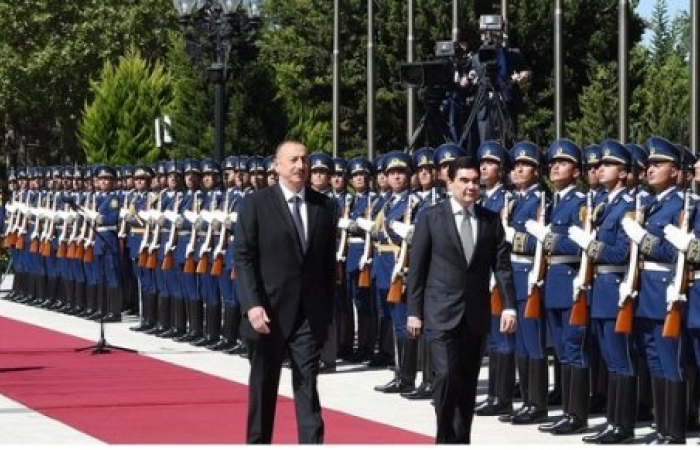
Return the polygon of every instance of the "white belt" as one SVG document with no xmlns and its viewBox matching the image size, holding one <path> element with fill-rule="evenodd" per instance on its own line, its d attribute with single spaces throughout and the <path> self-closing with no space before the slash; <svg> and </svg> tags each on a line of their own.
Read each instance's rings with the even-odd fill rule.
<svg viewBox="0 0 700 450">
<path fill-rule="evenodd" d="M 117 227 L 116 225 L 114 226 L 103 226 L 97 227 L 97 231 L 99 232 L 112 231 L 117 231 Z"/>
<path fill-rule="evenodd" d="M 350 237 L 347 242 L 349 243 L 356 244 L 364 244 L 365 240 L 363 238 L 357 237 Z"/>
<path fill-rule="evenodd" d="M 511 262 L 514 263 L 534 263 L 534 256 L 530 255 L 523 255 L 511 254 Z"/>
<path fill-rule="evenodd" d="M 580 263 L 582 259 L 578 256 L 568 255 L 564 255 L 560 256 L 551 256 L 549 261 L 550 265 L 559 264 L 563 264 Z"/>
<path fill-rule="evenodd" d="M 597 274 L 618 273 L 623 273 L 627 271 L 627 267 L 622 265 L 598 265 L 594 267 Z"/>
<path fill-rule="evenodd" d="M 642 270 L 656 271 L 671 272 L 673 268 L 673 264 L 669 263 L 665 263 L 650 261 L 645 261 L 642 266 Z"/>
</svg>

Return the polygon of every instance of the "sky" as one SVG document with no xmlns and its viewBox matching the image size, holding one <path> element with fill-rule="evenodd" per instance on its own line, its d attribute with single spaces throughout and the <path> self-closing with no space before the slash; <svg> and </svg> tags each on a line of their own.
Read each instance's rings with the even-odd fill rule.
<svg viewBox="0 0 700 450">
<path fill-rule="evenodd" d="M 679 11 L 688 11 L 690 7 L 690 0 L 666 0 L 669 20 L 671 20 L 676 16 Z M 656 0 L 640 0 L 637 10 L 640 16 L 646 19 L 650 18 Z M 650 34 L 647 30 L 642 38 L 642 42 L 644 45 L 648 45 L 650 41 Z"/>
</svg>

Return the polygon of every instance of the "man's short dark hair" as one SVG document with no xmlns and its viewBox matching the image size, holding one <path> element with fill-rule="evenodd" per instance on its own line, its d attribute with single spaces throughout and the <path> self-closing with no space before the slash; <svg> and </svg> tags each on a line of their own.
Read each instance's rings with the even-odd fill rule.
<svg viewBox="0 0 700 450">
<path fill-rule="evenodd" d="M 457 171 L 461 169 L 472 169 L 478 172 L 480 171 L 478 163 L 474 157 L 468 156 L 461 156 L 449 162 L 448 175 L 450 181 L 454 181 Z"/>
</svg>

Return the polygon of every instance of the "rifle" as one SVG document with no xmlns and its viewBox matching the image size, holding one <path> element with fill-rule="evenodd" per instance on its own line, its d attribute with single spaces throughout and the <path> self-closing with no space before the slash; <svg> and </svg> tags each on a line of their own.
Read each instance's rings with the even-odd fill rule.
<svg viewBox="0 0 700 450">
<path fill-rule="evenodd" d="M 491 296 L 490 300 L 491 308 L 491 315 L 500 316 L 503 310 L 501 294 L 494 275 L 492 272 L 490 279 L 490 284 Z M 505 191 L 504 207 L 501 213 L 502 222 L 504 229 L 508 226 L 510 210 L 510 203 L 512 195 L 509 191 Z"/>
<path fill-rule="evenodd" d="M 30 245 L 30 253 L 37 253 L 39 250 L 39 236 L 42 230 L 41 223 L 41 219 L 38 214 L 42 212 L 42 216 L 45 212 L 45 208 L 42 204 L 47 200 L 42 198 L 42 194 L 40 191 L 39 195 L 39 199 L 37 203 L 36 214 L 37 217 L 35 223 L 35 227 L 33 232 L 31 236 Z"/>
<path fill-rule="evenodd" d="M 546 273 L 546 263 L 543 244 L 538 240 L 536 244 L 533 267 L 528 275 L 528 295 L 524 312 L 524 317 L 532 319 L 541 318 L 542 312 L 542 288 Z M 541 191 L 540 204 L 537 216 L 537 221 L 544 226 L 546 222 L 546 195 Z"/>
<path fill-rule="evenodd" d="M 172 270 L 174 257 L 174 249 L 177 244 L 177 230 L 175 223 L 179 217 L 178 210 L 183 197 L 181 192 L 178 192 L 174 206 L 172 210 L 164 212 L 164 214 L 171 223 L 168 239 L 165 246 L 164 253 L 164 258 L 161 267 L 162 271 L 167 271 Z"/>
<path fill-rule="evenodd" d="M 48 225 L 41 238 L 40 253 L 45 257 L 51 257 L 51 241 L 53 237 L 55 230 L 55 225 L 56 211 L 58 196 L 58 192 L 55 192 L 53 196 L 53 204 L 51 209 L 52 211 L 50 219 Z M 51 203 L 52 198 L 49 198 L 49 202 Z"/>
<path fill-rule="evenodd" d="M 198 212 L 197 192 L 195 191 L 193 195 L 192 211 L 185 211 L 183 214 L 187 220 L 191 222 L 191 233 L 190 240 L 186 248 L 185 255 L 186 257 L 183 270 L 184 273 L 191 274 L 195 273 L 195 265 L 194 252 L 197 236 L 195 225 L 198 216 Z"/>
<path fill-rule="evenodd" d="M 392 303 L 400 303 L 404 287 L 404 280 L 408 265 L 408 240 L 403 238 L 399 253 L 394 266 L 391 283 L 387 297 L 387 302 Z M 411 201 L 411 195 L 409 194 L 407 198 L 407 206 L 404 215 L 404 224 L 410 227 L 412 214 Z"/>
<path fill-rule="evenodd" d="M 76 245 L 74 253 L 74 258 L 81 260 L 83 260 L 85 252 L 84 246 L 82 244 L 87 238 L 88 233 L 89 229 L 88 224 L 88 219 L 84 216 L 82 216 L 82 225 L 80 233 L 76 240 Z M 82 207 L 87 208 L 90 202 L 90 195 L 93 193 L 88 193 L 85 197 L 85 203 Z"/>
<path fill-rule="evenodd" d="M 638 295 L 639 281 L 639 245 L 633 241 L 630 244 L 630 257 L 627 270 L 623 279 L 620 285 L 620 292 L 625 293 L 625 298 L 621 298 L 622 304 L 618 311 L 616 319 L 615 328 L 615 333 L 629 334 L 632 332 L 633 318 L 633 299 Z M 635 197 L 635 221 L 641 224 L 643 217 L 643 209 L 641 203 L 641 196 L 638 192 Z"/>
<path fill-rule="evenodd" d="M 157 262 L 157 251 L 159 247 L 160 229 L 161 229 L 160 220 L 162 216 L 163 210 L 162 211 L 163 206 L 162 195 L 165 191 L 165 188 L 159 195 L 158 207 L 155 214 L 151 214 L 151 218 L 156 221 L 153 231 L 151 241 L 148 247 L 145 267 L 149 269 L 155 269 Z"/>
<path fill-rule="evenodd" d="M 587 292 L 591 285 L 593 276 L 593 265 L 592 258 L 589 257 L 584 250 L 582 253 L 582 261 L 578 272 L 573 282 L 574 286 L 573 293 L 573 303 L 570 315 L 569 325 L 573 326 L 585 326 L 588 322 Z M 589 234 L 593 233 L 593 210 L 592 199 L 593 195 L 591 190 L 589 190 L 586 197 L 584 231 Z"/>
<path fill-rule="evenodd" d="M 68 210 L 68 205 L 64 205 L 64 210 L 61 212 L 59 212 L 64 220 L 63 227 L 59 236 L 59 243 L 57 252 L 56 257 L 60 259 L 66 257 L 68 249 L 67 238 L 69 225 L 67 219 L 70 213 Z"/>
<path fill-rule="evenodd" d="M 212 255 L 213 259 L 212 267 L 210 273 L 213 276 L 220 277 L 223 272 L 224 258 L 226 251 L 226 245 L 228 237 L 228 230 L 224 225 L 229 206 L 229 197 L 228 192 L 224 191 L 224 203 L 222 213 L 219 218 L 219 222 L 221 223 L 221 229 L 219 239 Z"/>
<path fill-rule="evenodd" d="M 216 219 L 213 215 L 213 206 L 215 205 L 214 198 L 214 192 L 212 192 L 212 198 L 209 205 L 209 210 L 202 211 L 200 214 L 201 218 L 208 222 L 207 232 L 199 253 L 199 261 L 195 273 L 202 274 L 209 272 L 209 258 L 208 253 L 210 249 L 213 232 L 213 223 Z"/>
<path fill-rule="evenodd" d="M 366 231 L 363 247 L 363 253 L 361 259 L 364 263 L 360 268 L 358 279 L 358 287 L 366 288 L 370 287 L 371 281 L 371 274 L 370 265 L 372 258 L 372 253 L 373 249 L 371 233 Z M 367 208 L 365 213 L 367 221 L 371 220 L 372 207 L 372 203 L 368 192 L 367 203 Z"/>
<path fill-rule="evenodd" d="M 341 231 L 336 254 L 336 285 L 340 285 L 342 283 L 344 271 L 344 264 L 346 257 L 348 234 L 347 229 L 342 229 Z M 348 219 L 350 210 L 346 197 L 346 203 L 342 213 L 342 218 Z"/>
<path fill-rule="evenodd" d="M 145 227 L 144 234 L 141 240 L 139 251 L 138 261 L 137 263 L 139 267 L 143 268 L 147 267 L 149 252 L 148 248 L 149 244 L 151 229 L 151 224 L 153 220 L 153 216 L 151 210 L 152 204 L 156 202 L 160 203 L 162 191 L 155 198 L 151 199 L 151 192 L 146 192 L 146 200 L 145 209 L 138 212 L 138 216 L 145 222 Z"/>
<path fill-rule="evenodd" d="M 4 239 L 3 244 L 4 248 L 12 248 L 15 246 L 17 239 L 17 234 L 15 230 L 16 225 L 19 214 L 19 210 L 16 204 L 16 196 L 17 192 L 12 192 L 11 202 L 6 205 L 6 210 L 11 211 L 11 215 L 9 219 L 7 229 L 8 231 Z"/>
<path fill-rule="evenodd" d="M 136 191 L 132 188 L 127 194 L 126 198 L 133 197 L 130 202 L 124 202 L 124 206 L 120 209 L 119 220 L 119 228 L 118 233 L 119 245 L 120 253 L 124 254 L 126 247 L 126 234 L 127 222 L 126 217 L 127 217 L 130 206 L 133 206 L 135 200 L 135 196 L 131 195 Z"/>
<path fill-rule="evenodd" d="M 668 309 L 665 317 L 662 335 L 665 338 L 678 339 L 681 333 L 681 302 L 687 301 L 686 295 L 689 279 L 687 257 L 685 253 L 679 251 L 677 256 L 674 277 L 667 291 L 667 299 Z M 690 203 L 690 193 L 687 189 L 684 194 L 684 207 L 680 217 L 680 228 L 682 232 L 688 233 L 691 208 Z"/>
<path fill-rule="evenodd" d="M 30 212 L 29 209 L 29 195 L 28 192 L 24 203 L 20 206 L 23 210 L 23 217 L 20 225 L 17 232 L 17 240 L 15 243 L 15 248 L 20 251 L 24 249 L 25 242 L 24 241 L 24 237 L 27 231 Z"/>
<path fill-rule="evenodd" d="M 83 261 L 86 263 L 92 263 L 94 260 L 95 227 L 96 225 L 95 220 L 85 217 L 86 225 L 89 221 L 90 224 L 87 237 L 84 244 L 84 248 Z M 92 199 L 92 208 L 89 210 L 94 213 L 96 209 L 96 204 L 97 192 L 94 192 Z"/>
</svg>

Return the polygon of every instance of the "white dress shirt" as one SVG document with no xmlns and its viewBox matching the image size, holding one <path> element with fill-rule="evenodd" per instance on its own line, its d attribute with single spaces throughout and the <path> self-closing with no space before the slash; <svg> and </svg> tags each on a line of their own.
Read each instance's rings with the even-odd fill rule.
<svg viewBox="0 0 700 450">
<path fill-rule="evenodd" d="M 307 243 L 309 241 L 308 230 L 308 220 L 307 205 L 305 199 L 305 186 L 297 193 L 295 193 L 286 187 L 283 183 L 278 183 L 281 189 L 290 212 L 293 218 L 294 212 L 294 202 L 290 200 L 294 197 L 301 197 L 300 212 L 302 220 L 304 231 L 304 235 Z"/>
</svg>

